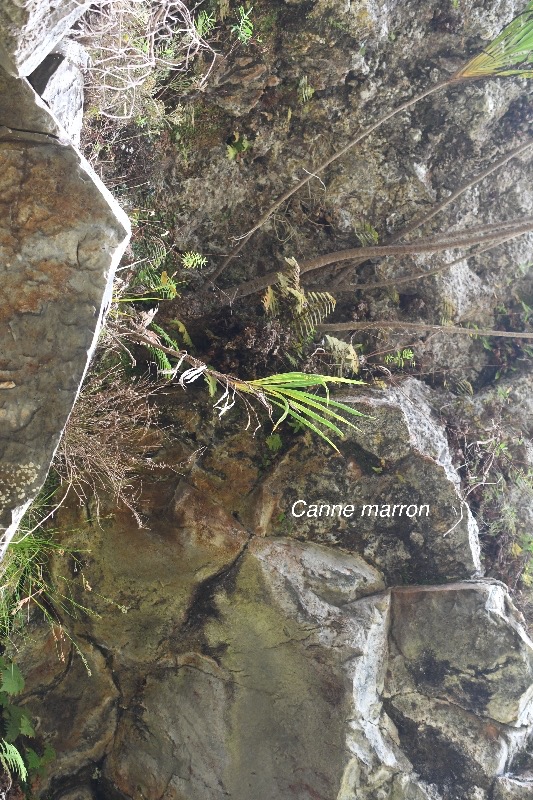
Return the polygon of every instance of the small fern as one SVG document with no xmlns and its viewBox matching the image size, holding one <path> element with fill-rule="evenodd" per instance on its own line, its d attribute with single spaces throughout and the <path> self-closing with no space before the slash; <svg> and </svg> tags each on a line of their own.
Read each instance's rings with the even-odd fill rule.
<svg viewBox="0 0 533 800">
<path fill-rule="evenodd" d="M 147 348 L 156 366 L 158 372 L 164 375 L 168 375 L 173 374 L 173 367 L 166 353 L 156 346 L 148 346 Z M 165 346 L 178 351 L 179 347 L 178 343 L 161 327 L 155 323 L 151 322 L 152 329 L 156 332 Z"/>
<path fill-rule="evenodd" d="M 158 270 L 164 263 L 167 257 L 168 253 L 166 245 L 159 237 L 151 236 L 151 237 L 143 239 L 143 247 L 147 264 L 152 270 Z"/>
<path fill-rule="evenodd" d="M 292 329 L 301 339 L 311 335 L 315 329 L 335 308 L 336 300 L 329 292 L 306 292 L 300 284 L 300 268 L 296 259 L 291 257 L 285 259 L 290 269 L 285 273 L 277 273 L 278 287 L 268 287 L 262 299 L 262 303 L 266 313 L 274 316 L 280 314 L 280 309 L 284 306 L 288 316 L 291 318 L 290 325 Z"/>
<path fill-rule="evenodd" d="M 357 374 L 359 370 L 359 359 L 355 349 L 351 343 L 343 341 L 327 334 L 324 338 L 324 343 L 326 348 L 331 354 L 335 360 L 339 376 L 343 375 L 346 373 L 353 374 Z"/>
<path fill-rule="evenodd" d="M 295 318 L 293 325 L 294 329 L 302 336 L 310 335 L 321 322 L 330 314 L 334 311 L 336 303 L 335 299 L 329 292 L 308 292 L 305 296 L 305 304 L 303 309 L 299 316 Z"/>
<path fill-rule="evenodd" d="M 163 374 L 168 373 L 172 371 L 172 365 L 167 356 L 163 351 L 156 347 L 148 346 L 147 345 L 147 349 L 152 359 L 156 366 L 158 372 Z"/>
<path fill-rule="evenodd" d="M 379 241 L 379 235 L 376 229 L 368 222 L 364 221 L 356 225 L 355 232 L 358 239 L 362 247 L 367 247 L 376 245 Z"/>
<path fill-rule="evenodd" d="M 204 267 L 208 264 L 207 258 L 203 257 L 200 253 L 193 251 L 189 251 L 182 254 L 181 259 L 181 264 L 183 268 L 188 269 L 199 269 Z"/>
<path fill-rule="evenodd" d="M 21 755 L 16 747 L 4 739 L 0 739 L 0 762 L 5 771 L 11 776 L 12 772 L 16 774 L 22 782 L 27 780 L 27 770 Z"/>
<path fill-rule="evenodd" d="M 298 98 L 300 103 L 304 105 L 310 101 L 313 96 L 315 92 L 314 88 L 309 84 L 307 76 L 303 76 L 300 80 L 298 86 Z"/>
<path fill-rule="evenodd" d="M 194 24 L 199 37 L 204 38 L 212 32 L 216 24 L 216 17 L 205 10 L 201 10 Z"/>
<path fill-rule="evenodd" d="M 176 319 L 169 323 L 174 327 L 176 327 L 183 341 L 183 345 L 193 350 L 195 349 L 194 344 L 189 334 L 185 325 L 180 320 Z"/>
<path fill-rule="evenodd" d="M 460 379 L 455 385 L 453 390 L 456 395 L 463 396 L 474 396 L 474 389 L 471 383 L 466 379 Z"/>
<path fill-rule="evenodd" d="M 279 301 L 277 295 L 272 286 L 269 286 L 263 296 L 261 301 L 266 314 L 268 314 L 272 316 L 276 316 L 279 312 Z"/>
<path fill-rule="evenodd" d="M 394 365 L 401 369 L 405 367 L 406 361 L 411 366 L 416 366 L 413 349 L 407 348 L 392 354 L 391 352 L 385 356 L 385 364 Z"/>
<path fill-rule="evenodd" d="M 452 321 L 456 313 L 455 307 L 451 300 L 445 298 L 442 303 L 441 312 L 440 324 L 443 326 L 447 326 L 452 324 Z"/>
<path fill-rule="evenodd" d="M 231 32 L 235 34 L 240 42 L 246 46 L 252 38 L 254 26 L 252 21 L 250 18 L 253 8 L 254 7 L 250 7 L 247 12 L 242 5 L 238 7 L 239 22 L 231 26 Z"/>
<path fill-rule="evenodd" d="M 160 326 L 153 322 L 151 326 L 156 332 L 160 337 L 164 344 L 171 348 L 178 350 L 179 346 L 177 342 Z"/>
<path fill-rule="evenodd" d="M 116 298 L 121 302 L 129 302 L 165 299 L 174 299 L 178 294 L 178 284 L 174 278 L 174 274 L 171 275 L 164 269 L 160 271 L 160 267 L 167 257 L 168 253 L 165 248 L 163 257 L 163 251 L 159 250 L 150 258 L 147 257 L 147 262 L 139 270 L 130 284 L 130 288 L 139 290 L 144 293 L 138 296 L 133 294 L 124 298 Z M 155 296 L 144 297 L 146 293 Z"/>
</svg>

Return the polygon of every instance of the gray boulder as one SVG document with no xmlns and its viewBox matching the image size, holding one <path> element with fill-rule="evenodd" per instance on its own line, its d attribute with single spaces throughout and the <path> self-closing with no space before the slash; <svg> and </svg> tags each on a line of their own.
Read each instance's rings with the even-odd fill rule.
<svg viewBox="0 0 533 800">
<path fill-rule="evenodd" d="M 529 800 L 533 795 L 533 777 L 523 779 L 517 777 L 503 776 L 496 779 L 494 786 L 493 800 Z"/>
<path fill-rule="evenodd" d="M 3 0 L 0 6 L 0 65 L 9 73 L 16 76 L 27 76 L 33 72 L 70 28 L 85 12 L 90 4 L 90 0 L 63 0 L 59 3 L 52 0 Z"/>
<path fill-rule="evenodd" d="M 0 260 L 2 278 L 0 282 L 0 315 L 4 330 L 0 366 L 0 531 L 4 548 L 23 513 L 42 484 L 86 370 L 101 325 L 103 312 L 110 299 L 114 270 L 129 239 L 129 220 L 78 152 L 67 143 L 64 132 L 25 80 L 13 78 L 2 71 L 0 75 Z"/>
<path fill-rule="evenodd" d="M 88 65 L 88 55 L 82 46 L 75 42 L 61 42 L 44 60 L 30 76 L 29 81 L 37 93 L 41 96 L 62 126 L 74 144 L 79 147 L 83 118 L 84 94 L 84 79 L 82 69 Z"/>
</svg>

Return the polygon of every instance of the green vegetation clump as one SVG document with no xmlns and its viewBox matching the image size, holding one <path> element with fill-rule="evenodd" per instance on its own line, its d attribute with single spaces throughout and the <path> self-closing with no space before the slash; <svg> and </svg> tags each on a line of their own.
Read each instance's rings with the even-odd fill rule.
<svg viewBox="0 0 533 800">
<path fill-rule="evenodd" d="M 29 776 L 39 774 L 55 756 L 53 749 L 48 744 L 44 747 L 41 756 L 28 744 L 28 740 L 35 738 L 36 734 L 31 720 L 24 710 L 11 702 L 14 696 L 21 693 L 24 687 L 24 679 L 17 665 L 0 655 L 0 727 L 2 731 L 0 737 L 0 764 L 8 778 L 7 791 L 11 788 L 13 776 L 26 785 Z"/>
<path fill-rule="evenodd" d="M 238 6 L 238 22 L 231 26 L 231 31 L 237 38 L 240 43 L 245 45 L 249 44 L 252 38 L 254 29 L 254 25 L 251 19 L 251 15 L 254 7 L 251 7 L 246 11 L 243 5 Z"/>
</svg>

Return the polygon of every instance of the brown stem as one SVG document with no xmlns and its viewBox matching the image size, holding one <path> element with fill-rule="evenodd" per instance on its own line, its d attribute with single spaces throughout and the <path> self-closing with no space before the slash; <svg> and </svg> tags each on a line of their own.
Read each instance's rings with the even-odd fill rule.
<svg viewBox="0 0 533 800">
<path fill-rule="evenodd" d="M 247 233 L 240 237 L 241 241 L 228 256 L 222 264 L 211 277 L 211 281 L 215 281 L 242 249 L 254 233 L 265 224 L 274 212 L 296 192 L 308 183 L 313 177 L 322 172 L 356 145 L 393 117 L 409 108 L 430 95 L 458 81 L 456 73 L 429 88 L 390 111 L 366 128 L 361 131 L 343 147 L 316 167 L 309 171 L 307 175 L 275 201 L 273 205 L 262 215 L 258 221 Z"/>
<path fill-rule="evenodd" d="M 503 238 L 497 240 L 486 247 L 482 247 L 473 252 L 468 255 L 464 255 L 448 263 L 443 264 L 433 269 L 382 281 L 377 281 L 369 283 L 359 283 L 341 284 L 335 287 L 335 295 L 340 294 L 352 294 L 356 291 L 364 291 L 409 283 L 439 274 L 464 261 L 468 258 L 476 257 L 516 237 L 514 235 Z M 314 284 L 307 286 L 307 283 L 305 288 L 313 291 L 332 291 L 331 286 L 325 286 L 321 284 Z"/>
<path fill-rule="evenodd" d="M 511 160 L 533 146 L 533 141 L 529 139 L 506 154 L 479 173 L 465 182 L 454 192 L 437 204 L 426 214 L 419 216 L 405 227 L 385 239 L 384 244 L 392 244 L 401 240 L 420 227 L 426 224 L 468 190 L 473 187 L 499 169 Z M 359 260 L 352 265 L 342 268 L 339 273 L 332 281 L 329 290 L 336 289 L 344 283 L 345 276 L 365 261 Z"/>
<path fill-rule="evenodd" d="M 502 239 L 504 233 L 513 234 L 513 237 L 521 235 L 533 229 L 533 218 L 524 218 L 504 223 L 487 226 L 486 225 L 433 238 L 421 239 L 414 243 L 406 244 L 364 247 L 331 253 L 300 263 L 300 274 L 315 270 L 336 262 L 359 258 L 369 259 L 387 256 L 442 252 L 448 249 L 461 248 Z M 278 271 L 274 271 L 242 283 L 236 287 L 225 290 L 222 301 L 224 305 L 262 290 L 277 282 Z"/>
<path fill-rule="evenodd" d="M 384 320 L 376 321 L 334 323 L 328 324 L 324 323 L 316 326 L 317 332 L 326 332 L 330 331 L 339 332 L 343 332 L 367 329 L 372 328 L 400 328 L 411 330 L 428 331 L 476 336 L 484 336 L 514 338 L 533 340 L 533 332 L 502 331 L 491 329 L 472 329 L 459 326 L 436 325 L 398 321 Z"/>
<path fill-rule="evenodd" d="M 512 232 L 518 235 L 528 232 L 533 229 L 533 218 L 527 217 L 502 223 L 477 226 L 461 231 L 455 231 L 426 239 L 422 239 L 409 244 L 366 247 L 333 252 L 302 262 L 300 268 L 301 273 L 312 271 L 342 261 L 351 260 L 362 257 L 369 258 L 390 255 L 402 255 L 442 251 L 459 247 L 467 247 L 497 238 L 501 238 L 501 234 L 505 232 Z"/>
</svg>

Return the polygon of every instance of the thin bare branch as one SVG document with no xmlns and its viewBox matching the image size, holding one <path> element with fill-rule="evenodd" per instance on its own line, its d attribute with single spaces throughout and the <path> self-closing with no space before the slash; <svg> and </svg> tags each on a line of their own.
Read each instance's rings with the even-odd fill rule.
<svg viewBox="0 0 533 800">
<path fill-rule="evenodd" d="M 515 238 L 533 230 L 533 218 L 525 217 L 518 219 L 491 225 L 484 225 L 425 239 L 420 239 L 413 243 L 393 245 L 362 247 L 354 249 L 334 252 L 300 263 L 300 274 L 304 274 L 341 261 L 364 258 L 365 260 L 383 257 L 442 252 L 450 249 L 467 248 L 480 244 L 500 242 L 507 233 L 507 238 Z M 240 284 L 232 289 L 225 290 L 221 302 L 226 305 L 262 290 L 277 282 L 278 271 L 273 271 Z"/>
<path fill-rule="evenodd" d="M 325 323 L 316 326 L 317 332 L 342 331 L 346 332 L 369 329 L 401 329 L 434 332 L 441 332 L 447 334 L 459 334 L 473 336 L 483 336 L 498 337 L 533 340 L 533 332 L 502 331 L 493 329 L 471 328 L 449 325 L 434 325 L 422 323 L 415 323 L 396 320 L 379 320 L 375 321 L 334 323 L 329 324 Z"/>
</svg>

